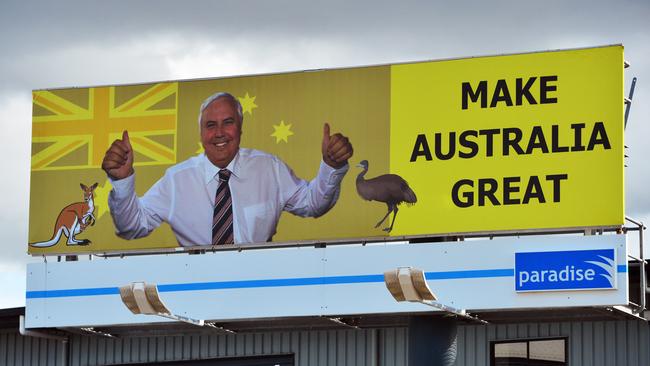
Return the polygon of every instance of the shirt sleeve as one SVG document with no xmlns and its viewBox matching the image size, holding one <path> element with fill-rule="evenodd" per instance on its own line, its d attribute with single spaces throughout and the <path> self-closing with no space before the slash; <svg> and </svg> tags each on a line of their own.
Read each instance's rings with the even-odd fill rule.
<svg viewBox="0 0 650 366">
<path fill-rule="evenodd" d="M 135 191 L 135 174 L 126 178 L 118 180 L 110 180 L 113 188 L 108 197 L 108 203 L 116 230 L 116 234 L 125 239 L 133 239 L 146 236 L 161 224 L 168 216 L 171 201 L 168 194 L 170 182 L 166 175 L 152 186 L 142 198 L 137 197 Z"/>
<path fill-rule="evenodd" d="M 334 206 L 338 199 L 340 192 L 340 186 L 343 179 L 349 168 L 349 164 L 337 169 L 333 168 L 321 161 L 319 170 L 317 176 L 309 182 L 296 177 L 291 169 L 282 163 L 280 169 L 280 184 L 283 189 L 289 196 L 284 206 L 284 210 L 296 215 L 303 217 L 318 217 L 324 215 Z"/>
</svg>

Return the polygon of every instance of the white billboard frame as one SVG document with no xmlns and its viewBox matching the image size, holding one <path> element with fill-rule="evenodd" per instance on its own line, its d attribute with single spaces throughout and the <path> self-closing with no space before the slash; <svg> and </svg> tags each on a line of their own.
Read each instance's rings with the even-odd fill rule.
<svg viewBox="0 0 650 366">
<path fill-rule="evenodd" d="M 221 251 L 196 255 L 135 256 L 94 261 L 29 263 L 27 273 L 26 324 L 27 328 L 76 327 L 142 324 L 166 322 L 164 318 L 132 314 L 121 301 L 118 287 L 137 281 L 156 284 L 163 300 L 174 314 L 212 321 L 228 321 L 309 316 L 328 316 L 432 312 L 432 308 L 418 303 L 399 303 L 394 300 L 383 282 L 383 272 L 399 267 L 410 266 L 424 270 L 427 282 L 442 304 L 471 311 L 598 306 L 628 306 L 627 240 L 625 235 L 608 234 L 595 236 L 570 235 L 513 237 L 455 242 L 413 244 L 395 243 L 344 245 L 319 248 L 305 247 L 242 251 Z M 616 250 L 616 273 L 618 285 L 616 289 L 601 290 L 516 293 L 514 279 L 514 258 L 516 252 L 610 249 Z"/>
</svg>

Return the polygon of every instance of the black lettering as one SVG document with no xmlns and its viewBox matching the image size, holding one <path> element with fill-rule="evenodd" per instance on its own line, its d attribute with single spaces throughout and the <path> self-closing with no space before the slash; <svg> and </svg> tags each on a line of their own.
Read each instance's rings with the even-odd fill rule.
<svg viewBox="0 0 650 366">
<path fill-rule="evenodd" d="M 552 147 L 551 151 L 554 153 L 559 152 L 568 152 L 570 147 L 566 146 L 560 146 L 559 139 L 559 126 L 557 125 L 553 125 L 552 128 Z"/>
<path fill-rule="evenodd" d="M 512 106 L 512 100 L 506 82 L 503 78 L 497 81 L 497 83 L 492 98 L 490 106 L 492 108 L 496 107 L 498 102 L 505 102 L 507 106 Z"/>
<path fill-rule="evenodd" d="M 419 156 L 424 156 L 427 161 L 432 161 L 432 156 L 428 144 L 425 134 L 418 134 L 416 139 L 410 160 L 410 162 L 415 162 Z"/>
<path fill-rule="evenodd" d="M 468 179 L 462 179 L 457 181 L 452 188 L 452 199 L 454 203 L 457 207 L 465 208 L 470 207 L 474 204 L 474 198 L 473 191 L 470 191 L 462 193 L 463 201 L 459 197 L 459 191 L 462 186 L 468 186 L 473 188 L 473 181 Z"/>
<path fill-rule="evenodd" d="M 549 92 L 557 91 L 557 85 L 549 85 L 548 83 L 553 81 L 557 81 L 558 77 L 556 75 L 552 76 L 544 76 L 540 77 L 540 104 L 546 104 L 557 103 L 557 98 L 547 96 Z"/>
<path fill-rule="evenodd" d="M 539 203 L 544 203 L 546 202 L 540 182 L 538 176 L 531 176 L 527 185 L 527 186 L 522 203 L 527 205 L 531 199 L 537 199 Z"/>
<path fill-rule="evenodd" d="M 498 185 L 496 180 L 491 178 L 478 179 L 478 202 L 479 206 L 484 206 L 486 196 L 494 206 L 500 205 L 500 204 L 495 195 L 496 191 L 497 191 Z"/>
<path fill-rule="evenodd" d="M 456 133 L 452 131 L 453 132 L 449 132 L 449 148 L 447 154 L 442 154 L 442 133 L 435 133 L 435 146 L 434 150 L 436 157 L 440 160 L 449 160 L 454 156 L 455 152 L 455 139 Z"/>
<path fill-rule="evenodd" d="M 511 146 L 516 152 L 516 153 L 521 155 L 525 153 L 519 144 L 522 138 L 522 131 L 518 128 L 503 128 L 503 155 L 508 157 L 510 150 Z M 515 135 L 512 139 L 510 135 Z"/>
<path fill-rule="evenodd" d="M 533 149 L 537 148 L 541 149 L 544 154 L 549 152 L 548 148 L 543 131 L 541 126 L 534 126 L 531 132 L 530 138 L 527 147 L 526 154 L 532 154 Z"/>
<path fill-rule="evenodd" d="M 552 181 L 553 183 L 553 202 L 560 202 L 561 195 L 560 194 L 561 186 L 560 184 L 562 180 L 567 180 L 568 178 L 568 174 L 558 174 L 554 175 L 547 175 L 546 178 L 547 181 Z"/>
<path fill-rule="evenodd" d="M 611 146 L 603 122 L 596 122 L 592 131 L 588 145 L 587 150 L 593 150 L 596 144 L 602 144 L 604 149 L 611 149 Z"/>
<path fill-rule="evenodd" d="M 459 137 L 459 143 L 462 147 L 469 148 L 470 152 L 464 152 L 459 149 L 459 158 L 471 158 L 475 157 L 478 153 L 479 146 L 476 142 L 468 139 L 469 136 L 477 137 L 478 135 L 477 131 L 472 130 L 468 130 L 462 132 Z"/>
<path fill-rule="evenodd" d="M 486 136 L 486 144 L 485 148 L 487 157 L 493 156 L 493 145 L 494 135 L 499 134 L 501 130 L 497 129 L 489 129 L 485 130 L 481 130 L 479 131 L 479 135 Z"/>
<path fill-rule="evenodd" d="M 487 108 L 487 80 L 479 81 L 476 91 L 473 90 L 469 82 L 462 82 L 462 109 L 464 110 L 468 108 L 468 97 L 474 103 L 478 101 L 479 97 L 481 98 L 481 108 Z"/>
<path fill-rule="evenodd" d="M 520 204 L 520 199 L 511 198 L 511 193 L 517 193 L 520 191 L 519 186 L 514 186 L 511 184 L 520 182 L 520 177 L 504 177 L 503 182 L 504 182 L 503 195 L 503 204 L 506 205 Z"/>
<path fill-rule="evenodd" d="M 571 147 L 571 151 L 585 151 L 585 147 L 582 143 L 582 130 L 584 129 L 585 125 L 584 123 L 581 123 L 577 124 L 571 124 L 571 127 L 574 131 L 574 146 Z"/>
<path fill-rule="evenodd" d="M 530 77 L 526 83 L 526 84 L 522 86 L 523 80 L 522 78 L 516 78 L 516 105 L 522 105 L 523 97 L 527 98 L 528 103 L 532 105 L 537 104 L 537 102 L 533 96 L 530 92 L 530 89 L 534 83 L 537 78 L 535 77 Z"/>
</svg>

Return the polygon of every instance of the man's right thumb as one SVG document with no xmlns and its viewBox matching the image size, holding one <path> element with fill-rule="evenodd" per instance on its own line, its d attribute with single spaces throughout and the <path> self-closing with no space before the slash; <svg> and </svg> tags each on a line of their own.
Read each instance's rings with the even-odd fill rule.
<svg viewBox="0 0 650 366">
<path fill-rule="evenodd" d="M 326 147 L 329 143 L 330 137 L 330 127 L 328 123 L 324 123 L 323 130 L 323 145 Z"/>
</svg>

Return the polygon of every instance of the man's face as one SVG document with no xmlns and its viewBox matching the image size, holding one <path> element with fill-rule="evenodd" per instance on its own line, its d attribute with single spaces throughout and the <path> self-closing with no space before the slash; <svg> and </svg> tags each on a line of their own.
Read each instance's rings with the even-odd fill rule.
<svg viewBox="0 0 650 366">
<path fill-rule="evenodd" d="M 242 124 L 233 101 L 226 97 L 222 97 L 212 102 L 203 112 L 201 118 L 201 141 L 207 157 L 212 163 L 220 168 L 225 168 L 233 159 L 238 152 L 240 141 Z"/>
</svg>

